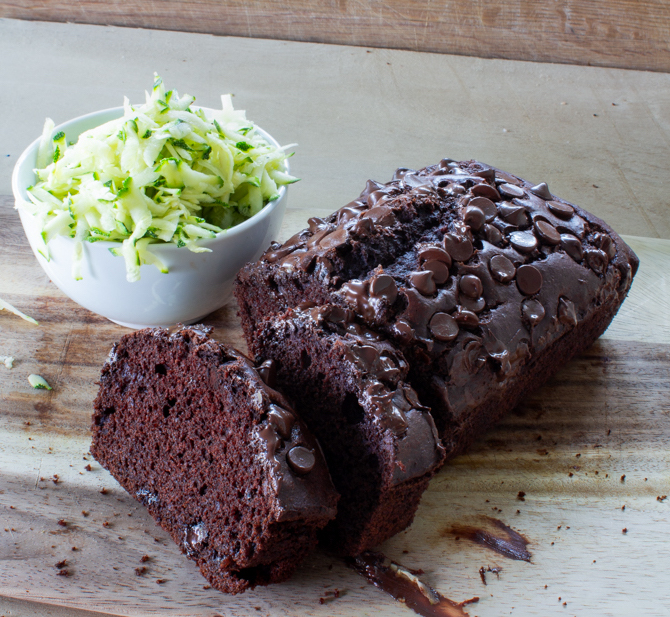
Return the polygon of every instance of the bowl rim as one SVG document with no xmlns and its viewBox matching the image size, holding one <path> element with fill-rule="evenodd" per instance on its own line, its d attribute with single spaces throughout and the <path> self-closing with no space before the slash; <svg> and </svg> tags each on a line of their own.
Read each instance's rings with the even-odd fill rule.
<svg viewBox="0 0 670 617">
<path fill-rule="evenodd" d="M 279 187 L 279 197 L 265 205 L 259 212 L 242 222 L 230 228 L 217 233 L 215 238 L 202 238 L 196 241 L 198 246 L 202 246 L 208 248 L 232 236 L 243 233 L 270 216 L 277 207 L 286 197 L 287 184 Z M 19 186 L 19 171 L 27 164 L 27 160 L 38 147 L 41 136 L 31 142 L 22 152 L 13 168 L 11 185 L 15 200 L 29 201 L 27 194 L 27 186 Z M 74 124 L 86 121 L 107 114 L 112 115 L 111 120 L 121 117 L 124 112 L 124 106 L 119 106 L 91 112 L 65 121 L 54 127 L 53 133 L 64 130 Z M 152 249 L 167 250 L 180 250 L 186 247 L 179 247 L 174 242 L 163 242 L 152 243 Z M 107 249 L 121 245 L 120 241 L 100 240 L 93 243 L 90 248 L 98 247 Z M 252 122 L 261 136 L 275 146 L 280 147 L 279 142 L 266 131 Z M 192 108 L 201 109 L 206 113 L 218 110 L 208 107 L 193 105 Z M 284 160 L 286 172 L 290 173 L 288 161 Z M 73 239 L 65 236 L 57 236 L 65 240 L 73 242 Z M 28 214 L 19 209 L 19 215 Z M 82 133 L 78 132 L 77 138 Z M 21 216 L 22 222 L 25 217 Z M 114 117 L 117 112 L 118 116 Z"/>
</svg>

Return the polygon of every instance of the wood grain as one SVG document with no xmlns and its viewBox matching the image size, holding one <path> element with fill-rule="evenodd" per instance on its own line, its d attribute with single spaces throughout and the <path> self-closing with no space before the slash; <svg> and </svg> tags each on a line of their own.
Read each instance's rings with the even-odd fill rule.
<svg viewBox="0 0 670 617">
<path fill-rule="evenodd" d="M 497 0 L 414 2 L 407 0 L 321 0 L 313 2 L 307 0 L 246 2 L 242 0 L 190 0 L 183 2 L 172 0 L 109 2 L 102 0 L 46 0 L 0 0 L 0 17 L 122 26 L 252 37 L 425 51 L 494 58 L 500 58 L 662 71 L 670 71 L 670 5 L 662 0 L 613 0 L 604 5 L 596 0 L 515 0 L 508 2 Z"/>
<path fill-rule="evenodd" d="M 657 499 L 670 494 L 670 333 L 667 323 L 669 241 L 632 238 L 643 264 L 625 306 L 608 332 L 590 350 L 572 362 L 471 449 L 442 470 L 429 485 L 413 525 L 381 547 L 387 555 L 410 567 L 425 569 L 424 580 L 457 602 L 478 595 L 481 601 L 467 608 L 472 616 L 527 615 L 665 615 L 670 596 L 665 578 L 670 564 L 670 499 Z M 5 312 L 0 313 L 0 352 L 18 358 L 11 372 L 0 365 L 0 613 L 92 617 L 91 611 L 108 615 L 174 615 L 194 617 L 221 615 L 411 615 L 406 608 L 368 585 L 338 560 L 317 551 L 289 582 L 230 598 L 205 587 L 205 580 L 143 509 L 88 455 L 91 406 L 96 390 L 95 382 L 111 344 L 128 331 L 84 310 L 65 297 L 47 280 L 30 251 L 8 197 L 0 198 L 0 295 L 37 318 L 41 325 L 33 326 Z M 449 532 L 453 525 L 484 525 L 487 517 L 495 517 L 529 538 L 532 563 L 510 561 Z M 219 339 L 244 348 L 233 306 L 207 317 Z M 305 212 L 295 208 L 288 213 L 282 233 L 284 239 L 303 224 Z M 51 392 L 32 390 L 26 379 L 29 373 L 42 374 L 54 388 Z M 478 569 L 501 566 L 500 578 L 489 574 L 484 587 Z M 319 599 L 337 587 L 342 596 L 321 605 Z M 144 566 L 148 569 L 138 577 L 134 569 Z"/>
</svg>

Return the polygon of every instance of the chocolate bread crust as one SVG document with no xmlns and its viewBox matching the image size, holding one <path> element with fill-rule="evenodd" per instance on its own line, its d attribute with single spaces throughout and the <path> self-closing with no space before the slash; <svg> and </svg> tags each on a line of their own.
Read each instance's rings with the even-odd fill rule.
<svg viewBox="0 0 670 617">
<path fill-rule="evenodd" d="M 566 359 L 588 347 L 607 327 L 627 293 L 638 265 L 637 257 L 609 226 L 584 210 L 552 195 L 545 183 L 534 186 L 516 176 L 474 161 L 446 160 L 417 172 L 400 168 L 386 186 L 370 182 L 359 198 L 324 220 L 310 219 L 310 227 L 283 245 L 273 245 L 257 264 L 249 264 L 239 273 L 236 290 L 244 332 L 251 346 L 264 315 L 280 312 L 304 300 L 338 305 L 354 310 L 367 325 L 385 335 L 402 349 L 411 367 L 409 379 L 425 403 L 429 404 L 450 457 L 462 451 L 483 429 L 517 404 L 523 395 L 555 373 Z M 407 208 L 415 199 L 432 212 L 423 219 L 428 224 L 399 235 Z M 393 253 L 377 251 L 366 244 L 366 233 L 396 239 Z M 357 228 L 365 217 L 375 219 L 371 230 Z"/>
<path fill-rule="evenodd" d="M 153 518 L 164 528 L 216 589 L 235 594 L 251 587 L 286 580 L 317 541 L 316 532 L 335 516 L 337 496 L 317 442 L 280 393 L 267 386 L 245 356 L 208 338 L 209 331 L 194 326 L 171 333 L 161 328 L 142 330 L 123 337 L 114 347 L 102 371 L 92 427 L 93 437 L 91 452 L 131 495 L 146 506 Z"/>
</svg>

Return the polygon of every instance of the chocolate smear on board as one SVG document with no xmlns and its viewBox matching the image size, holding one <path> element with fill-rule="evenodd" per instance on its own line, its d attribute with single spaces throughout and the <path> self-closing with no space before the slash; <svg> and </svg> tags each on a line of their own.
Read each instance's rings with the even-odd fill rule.
<svg viewBox="0 0 670 617">
<path fill-rule="evenodd" d="M 525 547 L 530 543 L 525 537 L 506 525 L 501 521 L 491 517 L 484 517 L 493 528 L 503 534 L 499 534 L 495 531 L 483 529 L 471 526 L 457 524 L 447 528 L 445 532 L 458 537 L 463 537 L 475 543 L 490 549 L 510 559 L 531 562 L 532 555 Z"/>
<path fill-rule="evenodd" d="M 420 615 L 427 617 L 469 617 L 468 613 L 463 610 L 463 606 L 479 601 L 479 596 L 457 603 L 445 597 L 421 581 L 417 575 L 417 571 L 413 571 L 389 559 L 379 552 L 367 551 L 355 557 L 347 559 L 347 564 L 370 582 L 410 608 Z"/>
<path fill-rule="evenodd" d="M 486 573 L 489 572 L 496 574 L 497 578 L 499 579 L 499 574 L 502 570 L 502 567 L 496 566 L 492 567 L 490 566 L 486 567 L 482 566 L 479 570 L 479 572 L 483 585 L 487 585 L 486 577 Z"/>
</svg>

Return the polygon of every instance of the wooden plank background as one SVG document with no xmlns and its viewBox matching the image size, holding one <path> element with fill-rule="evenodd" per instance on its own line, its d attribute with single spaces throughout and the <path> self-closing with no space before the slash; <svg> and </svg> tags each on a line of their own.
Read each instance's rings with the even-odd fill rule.
<svg viewBox="0 0 670 617">
<path fill-rule="evenodd" d="M 408 616 L 412 613 L 321 552 L 310 557 L 291 582 L 232 598 L 203 588 L 204 580 L 148 515 L 88 456 L 90 411 L 97 375 L 109 347 L 125 330 L 74 305 L 49 282 L 29 250 L 12 205 L 8 178 L 19 153 L 39 132 L 45 115 L 58 121 L 119 103 L 124 93 L 138 101 L 155 69 L 175 88 L 195 94 L 204 105 L 215 106 L 222 91 L 236 92 L 236 105 L 282 141 L 300 143 L 292 168 L 303 180 L 292 188 L 280 240 L 302 227 L 309 216 L 325 214 L 350 200 L 371 176 L 384 181 L 399 163 L 419 167 L 445 156 L 479 158 L 539 182 L 547 179 L 553 192 L 588 207 L 624 234 L 657 238 L 627 238 L 642 260 L 632 293 L 605 336 L 464 455 L 443 469 L 425 493 L 415 524 L 381 548 L 409 567 L 426 569 L 425 581 L 456 601 L 479 595 L 480 603 L 468 606 L 471 617 L 668 616 L 670 557 L 670 499 L 656 499 L 670 493 L 670 276 L 670 227 L 667 171 L 670 166 L 669 74 L 528 63 L 183 33 L 9 20 L 0 20 L 0 104 L 14 112 L 0 116 L 0 295 L 40 319 L 38 327 L 0 311 L 0 348 L 18 359 L 12 371 L 0 365 L 0 616 L 91 617 L 95 614 L 206 617 L 225 615 Z M 533 563 L 512 562 L 446 532 L 454 524 L 477 524 L 491 515 L 529 537 Z M 243 347 L 234 308 L 225 308 L 208 317 L 219 339 Z M 55 386 L 52 392 L 32 390 L 25 377 L 41 372 Z M 483 585 L 478 568 L 499 565 L 504 571 Z M 322 606 L 318 599 L 336 587 L 346 593 Z M 145 576 L 134 575 L 143 554 L 151 556 Z M 58 576 L 55 564 L 66 558 L 71 577 Z"/>
<path fill-rule="evenodd" d="M 132 0 L 121 2 L 102 0 L 0 0 L 0 17 L 135 27 L 240 36 L 425 51 L 474 56 L 670 72 L 670 3 L 664 0 L 475 0 L 468 1 L 446 0 L 415 2 L 411 0 L 265 0 L 250 2 L 246 0 Z"/>
</svg>

